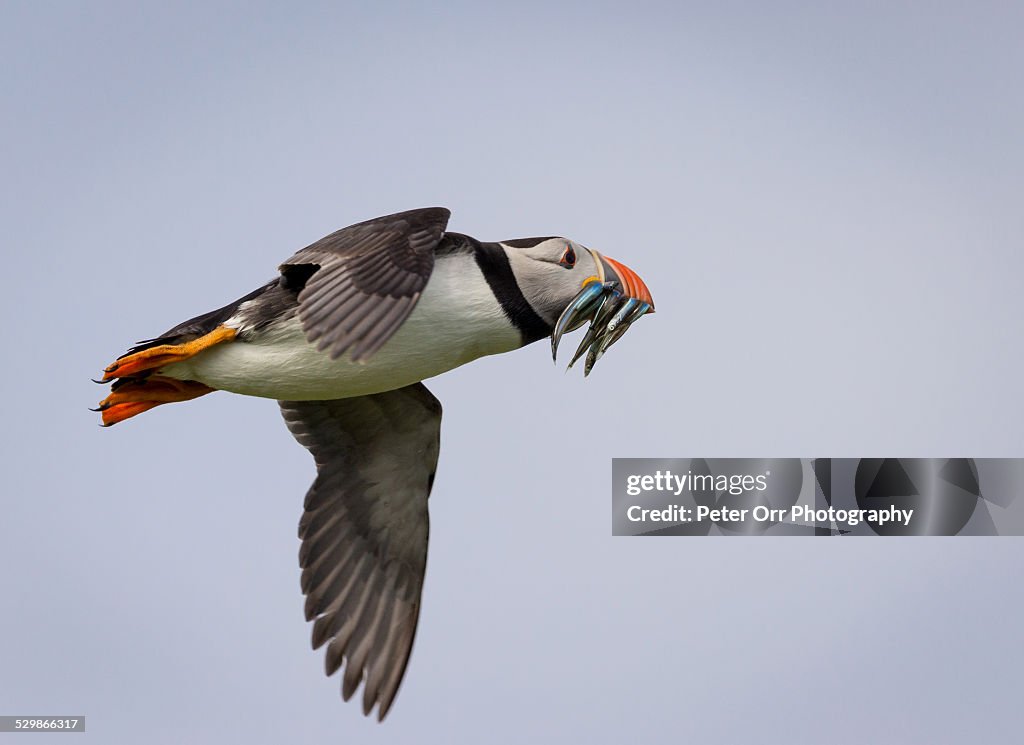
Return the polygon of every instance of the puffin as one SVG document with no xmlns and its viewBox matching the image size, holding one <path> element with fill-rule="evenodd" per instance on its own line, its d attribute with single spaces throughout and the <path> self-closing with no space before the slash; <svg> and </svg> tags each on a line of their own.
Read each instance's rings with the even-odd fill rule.
<svg viewBox="0 0 1024 745">
<path fill-rule="evenodd" d="M 634 321 L 655 309 L 647 285 L 627 266 L 567 238 L 553 236 L 486 242 L 447 230 L 450 210 L 433 206 L 383 216 L 343 228 L 302 249 L 282 263 L 275 279 L 228 305 L 183 322 L 159 336 L 136 344 L 106 368 L 100 381 L 111 389 L 98 406 L 103 426 L 111 426 L 163 404 L 194 399 L 217 390 L 276 399 L 290 432 L 313 456 L 317 475 L 306 495 L 298 529 L 301 584 L 314 650 L 325 646 L 325 672 L 329 677 L 343 667 L 340 692 L 346 702 L 363 684 L 363 713 L 369 715 L 375 705 L 381 721 L 390 710 L 408 664 L 419 616 L 428 542 L 428 502 L 439 455 L 441 405 L 422 381 L 484 356 L 508 352 L 550 336 L 553 359 L 563 335 L 591 323 L 569 366 L 586 354 L 585 374 Z"/>
</svg>

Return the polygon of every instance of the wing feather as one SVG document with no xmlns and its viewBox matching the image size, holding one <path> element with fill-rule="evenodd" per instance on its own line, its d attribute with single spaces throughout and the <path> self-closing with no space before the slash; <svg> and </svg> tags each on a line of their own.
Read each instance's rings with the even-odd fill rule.
<svg viewBox="0 0 1024 745">
<path fill-rule="evenodd" d="M 433 269 L 434 251 L 444 234 L 451 213 L 445 208 L 425 208 L 382 217 L 342 229 L 301 250 L 281 265 L 283 274 L 295 266 L 312 265 L 318 267 L 298 295 L 299 317 L 308 340 L 335 359 L 348 352 L 354 361 L 365 360 L 374 354 L 401 325 L 415 307 Z M 359 324 L 365 318 L 375 319 L 373 323 Z M 370 329 L 373 333 L 372 341 L 364 337 Z"/>
<path fill-rule="evenodd" d="M 408 387 L 375 395 L 329 401 L 279 402 L 286 422 L 295 439 L 312 453 L 318 473 L 304 500 L 304 512 L 299 524 L 301 580 L 307 620 L 313 621 L 312 642 L 314 650 L 326 644 L 324 663 L 328 676 L 344 666 L 341 691 L 346 701 L 364 682 L 363 707 L 367 714 L 376 705 L 381 720 L 391 706 L 408 663 L 417 625 L 425 566 L 428 531 L 427 501 L 438 457 L 441 406 L 421 382 Z M 393 302 L 382 317 L 368 322 L 365 330 L 379 335 L 379 327 L 395 317 L 402 306 Z"/>
</svg>

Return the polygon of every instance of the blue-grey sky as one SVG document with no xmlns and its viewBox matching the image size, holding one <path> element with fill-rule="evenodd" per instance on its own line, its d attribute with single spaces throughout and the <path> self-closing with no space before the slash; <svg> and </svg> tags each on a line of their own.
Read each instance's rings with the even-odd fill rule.
<svg viewBox="0 0 1024 745">
<path fill-rule="evenodd" d="M 1019 641 L 1021 540 L 612 539 L 610 527 L 611 457 L 1023 455 L 1021 372 L 1024 160 L 1023 10 L 1009 3 L 375 3 L 137 3 L 7 2 L 0 6 L 4 353 L 3 518 L 0 522 L 0 714 L 85 714 L 95 743 L 466 742 L 936 743 L 1016 741 L 1024 654 Z M 545 344 L 477 362 L 427 383 L 445 405 L 441 461 L 431 505 L 431 545 L 420 625 L 408 675 L 383 726 L 343 702 L 310 645 L 298 584 L 296 525 L 313 462 L 288 434 L 273 402 L 221 394 L 160 409 L 106 431 L 86 409 L 104 394 L 88 380 L 128 345 L 253 290 L 294 250 L 347 223 L 434 203 L 453 209 L 451 228 L 486 240 L 562 233 L 630 264 L 650 285 L 659 311 L 636 325 L 587 378 L 552 367 Z"/>
</svg>

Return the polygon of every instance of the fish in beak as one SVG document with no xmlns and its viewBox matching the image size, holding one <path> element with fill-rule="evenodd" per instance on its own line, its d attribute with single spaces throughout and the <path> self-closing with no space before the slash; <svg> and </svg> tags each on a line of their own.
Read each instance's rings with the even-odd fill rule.
<svg viewBox="0 0 1024 745">
<path fill-rule="evenodd" d="M 592 251 L 599 275 L 586 279 L 580 291 L 556 321 L 551 337 L 552 355 L 556 361 L 559 343 L 563 335 L 579 328 L 590 320 L 591 324 L 568 366 L 570 368 L 586 353 L 584 376 L 588 376 L 597 360 L 624 334 L 631 324 L 645 314 L 654 312 L 653 298 L 643 280 L 628 267 L 595 251 Z"/>
</svg>

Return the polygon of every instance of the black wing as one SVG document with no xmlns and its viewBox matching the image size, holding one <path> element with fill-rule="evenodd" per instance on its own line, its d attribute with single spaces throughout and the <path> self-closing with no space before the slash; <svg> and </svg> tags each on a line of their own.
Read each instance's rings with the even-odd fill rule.
<svg viewBox="0 0 1024 745">
<path fill-rule="evenodd" d="M 414 308 L 432 272 L 435 248 L 442 239 L 451 212 L 444 208 L 425 208 L 382 217 L 342 229 L 301 250 L 281 265 L 280 270 L 287 280 L 290 273 L 309 277 L 298 296 L 299 314 L 307 339 L 336 359 L 349 349 L 354 361 L 366 360 L 381 347 L 401 325 Z M 310 277 L 310 266 L 319 267 Z"/>
<path fill-rule="evenodd" d="M 345 662 L 341 693 L 347 701 L 365 677 L 363 709 L 366 714 L 379 702 L 379 719 L 383 719 L 392 703 L 404 673 L 415 635 L 426 559 L 428 531 L 427 501 L 438 459 L 441 404 L 420 382 L 409 387 L 367 396 L 326 401 L 279 402 L 286 422 L 294 437 L 314 455 L 318 474 L 305 499 L 305 510 L 299 525 L 301 578 L 307 620 L 313 620 L 312 644 L 315 650 L 329 640 L 325 660 L 326 674 L 331 675 Z"/>
</svg>

